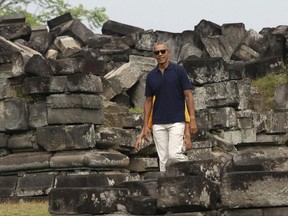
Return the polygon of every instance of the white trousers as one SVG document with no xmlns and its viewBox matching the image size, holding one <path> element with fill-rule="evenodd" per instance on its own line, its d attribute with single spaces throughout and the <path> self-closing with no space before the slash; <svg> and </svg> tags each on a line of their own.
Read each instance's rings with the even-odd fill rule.
<svg viewBox="0 0 288 216">
<path fill-rule="evenodd" d="M 182 153 L 184 153 L 183 148 L 183 138 L 185 126 L 185 122 L 177 122 L 179 123 L 167 124 L 154 124 L 152 129 L 153 131 L 153 137 L 156 148 L 159 158 L 159 163 L 160 171 L 162 172 L 166 171 L 166 167 L 165 167 L 169 159 L 169 162 L 178 161 L 186 161 L 188 160 L 187 156 Z"/>
</svg>

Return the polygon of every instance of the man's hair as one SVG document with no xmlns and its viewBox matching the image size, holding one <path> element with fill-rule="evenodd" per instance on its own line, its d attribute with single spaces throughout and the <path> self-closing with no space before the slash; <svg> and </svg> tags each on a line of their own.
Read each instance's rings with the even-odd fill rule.
<svg viewBox="0 0 288 216">
<path fill-rule="evenodd" d="M 168 43 L 162 42 L 158 42 L 153 45 L 152 50 L 155 50 L 155 47 L 159 45 L 164 45 L 167 50 L 170 50 L 168 45 L 166 44 Z"/>
</svg>

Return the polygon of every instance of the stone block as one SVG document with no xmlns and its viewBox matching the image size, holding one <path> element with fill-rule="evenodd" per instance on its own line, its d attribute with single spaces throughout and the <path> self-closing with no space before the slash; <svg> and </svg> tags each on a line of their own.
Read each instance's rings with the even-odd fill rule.
<svg viewBox="0 0 288 216">
<path fill-rule="evenodd" d="M 54 44 L 61 52 L 64 58 L 71 56 L 77 53 L 81 50 L 81 46 L 75 39 L 71 37 L 66 35 L 67 36 L 59 36 L 54 40 Z"/>
<path fill-rule="evenodd" d="M 20 52 L 15 47 L 14 50 L 12 46 L 11 45 L 11 49 L 6 51 L 2 51 L 0 54 L 0 69 L 1 71 L 0 78 L 5 78 L 18 77 L 24 74 L 24 63 L 23 58 Z M 0 46 L 6 46 L 5 40 L 1 41 L 0 39 Z M 10 45 L 9 43 L 8 47 Z"/>
<path fill-rule="evenodd" d="M 119 184 L 125 181 L 135 181 L 140 179 L 139 175 L 137 175 L 129 173 L 107 173 L 102 173 L 97 174 L 91 173 L 86 175 L 82 174 L 60 175 L 56 176 L 55 183 L 55 188 L 71 188 L 82 187 L 80 188 L 87 187 L 107 187 Z"/>
<path fill-rule="evenodd" d="M 233 47 L 231 45 L 228 40 L 228 38 L 222 35 L 219 35 L 215 36 L 209 36 L 205 38 L 203 36 L 201 39 L 204 45 L 207 52 L 211 58 L 220 57 L 224 59 L 224 61 L 229 61 L 234 51 Z"/>
<path fill-rule="evenodd" d="M 210 128 L 231 128 L 236 126 L 237 124 L 236 112 L 234 108 L 229 107 L 225 107 L 225 108 L 214 109 L 210 109 L 208 110 L 209 114 L 209 120 Z"/>
<path fill-rule="evenodd" d="M 193 58 L 188 58 L 183 61 L 183 66 L 186 70 L 188 74 L 193 80 L 193 82 L 194 82 L 201 85 L 209 83 L 221 82 L 226 81 L 229 79 L 229 71 L 225 69 L 225 63 L 222 58 L 199 58 L 201 59 Z"/>
<path fill-rule="evenodd" d="M 16 153 L 10 154 L 4 157 L 0 157 L 0 172 L 3 173 L 8 173 L 24 171 L 29 170 L 35 170 L 48 169 L 49 167 L 49 162 L 51 155 L 51 153 L 45 152 L 24 152 L 22 153 Z"/>
<path fill-rule="evenodd" d="M 100 77 L 90 74 L 71 74 L 73 75 L 62 76 L 40 77 L 29 77 L 25 78 L 23 87 L 26 94 L 37 94 L 58 93 L 77 92 L 94 93 L 98 93 L 102 92 L 102 83 Z"/>
<path fill-rule="evenodd" d="M 134 158 L 130 158 L 130 162 L 128 167 L 126 168 L 129 170 L 135 172 L 142 172 L 149 171 L 158 170 L 158 163 L 157 158 L 151 158 L 153 157 L 147 158 L 143 158 L 138 157 Z"/>
<path fill-rule="evenodd" d="M 77 94 L 68 94 L 70 95 L 64 94 L 55 94 L 46 97 L 46 105 L 52 109 L 72 108 L 77 108 L 96 109 L 101 109 L 102 107 L 102 99 L 99 95 Z"/>
<path fill-rule="evenodd" d="M 63 25 L 65 23 L 73 20 L 73 18 L 70 13 L 65 13 L 65 14 L 58 16 L 48 21 L 47 22 L 49 29 L 51 29 L 51 30 L 56 27 L 60 25 Z"/>
<path fill-rule="evenodd" d="M 20 197 L 28 197 L 43 196 L 47 196 L 52 188 L 54 187 L 54 184 L 55 174 L 42 173 L 39 173 L 35 174 L 27 174 L 23 177 L 19 177 L 17 187 L 15 191 L 15 196 Z"/>
<path fill-rule="evenodd" d="M 287 132 L 288 126 L 287 122 L 288 118 L 288 113 L 286 112 L 269 112 L 268 114 L 267 112 L 266 127 L 266 133 L 269 134 L 280 134 L 280 133 L 284 134 Z"/>
<path fill-rule="evenodd" d="M 28 149 L 33 150 L 33 141 L 35 138 L 32 130 L 27 132 L 23 133 L 12 134 L 9 139 L 8 144 L 8 148 L 13 151 Z"/>
<path fill-rule="evenodd" d="M 235 50 L 240 43 L 241 43 L 243 39 L 246 35 L 245 25 L 242 23 L 231 23 L 227 24 L 223 24 L 221 29 L 222 35 L 226 37 L 230 44 L 233 49 Z"/>
<path fill-rule="evenodd" d="M 80 54 L 80 57 L 67 58 L 63 59 L 57 59 L 52 61 L 53 67 L 54 65 L 54 69 L 53 73 L 56 75 L 67 75 L 76 73 L 93 74 L 99 76 L 104 76 L 105 63 L 103 60 L 99 60 L 95 57 L 89 56 L 94 54 L 95 53 L 89 54 L 91 55 L 85 53 L 82 57 Z"/>
<path fill-rule="evenodd" d="M 219 185 L 221 180 L 220 179 L 223 164 L 220 163 L 225 163 L 218 160 L 214 158 L 209 159 L 205 159 L 203 158 L 202 160 L 194 161 L 189 161 L 177 162 L 170 164 L 167 168 L 165 175 L 168 177 L 192 176 L 201 176 L 210 181 L 215 183 Z"/>
<path fill-rule="evenodd" d="M 105 151 L 99 152 L 91 150 L 89 151 L 79 151 L 61 152 L 57 153 L 51 158 L 50 162 L 50 166 L 54 168 L 60 169 L 67 168 L 72 169 L 86 167 L 90 167 L 91 169 L 106 170 L 116 169 L 123 168 L 127 167 L 129 163 L 129 157 L 118 152 Z"/>
<path fill-rule="evenodd" d="M 15 98 L 7 99 L 0 101 L 0 131 L 20 131 L 27 130 L 28 128 L 28 114 L 26 102 L 24 100 Z"/>
<path fill-rule="evenodd" d="M 28 104 L 29 117 L 28 121 L 31 128 L 37 128 L 41 127 L 46 126 L 48 125 L 47 120 L 47 110 L 46 103 L 44 102 L 40 102 L 38 103 Z"/>
<path fill-rule="evenodd" d="M 104 117 L 103 110 L 101 109 L 97 110 L 93 109 L 73 108 L 54 109 L 48 108 L 47 111 L 47 120 L 49 125 L 58 124 L 91 124 L 100 125 L 104 123 Z"/>
<path fill-rule="evenodd" d="M 101 149 L 105 149 L 110 148 L 116 149 L 122 152 L 126 150 L 130 151 L 130 150 L 134 148 L 134 142 L 135 142 L 138 131 L 131 129 L 125 129 L 114 127 L 98 127 L 96 131 L 96 146 Z"/>
<path fill-rule="evenodd" d="M 287 188 L 288 172 L 268 171 L 244 171 L 242 172 L 236 172 L 224 173 L 222 177 L 222 182 L 220 190 L 220 193 L 223 207 L 232 209 L 233 208 L 246 208 L 287 206 L 288 200 L 287 192 Z"/>
<path fill-rule="evenodd" d="M 22 39 L 23 39 L 28 42 L 31 34 L 31 27 L 29 24 L 25 23 L 12 23 L 14 24 L 10 24 L 0 25 L 0 36 L 5 38 L 5 39 L 13 41 L 13 40 Z"/>
<path fill-rule="evenodd" d="M 273 110 L 280 111 L 288 111 L 288 85 L 286 84 L 280 84 L 282 85 L 277 85 L 276 88 L 274 98 L 275 105 L 275 109 Z"/>
<path fill-rule="evenodd" d="M 196 33 L 197 33 L 202 37 L 204 37 L 216 35 L 221 35 L 221 26 L 220 26 L 217 24 L 210 21 L 209 21 L 202 19 L 194 28 Z"/>
<path fill-rule="evenodd" d="M 144 31 L 144 29 L 129 25 L 117 22 L 112 20 L 109 20 L 105 22 L 102 27 L 102 34 L 109 35 L 121 36 L 125 36 L 133 33 L 142 32 Z"/>
<path fill-rule="evenodd" d="M 263 58 L 259 60 L 247 63 L 245 66 L 245 75 L 250 78 L 252 79 L 256 79 L 257 78 L 262 77 L 268 73 L 272 71 L 276 71 L 281 68 L 283 64 L 283 60 L 281 56 L 272 56 L 274 57 L 269 57 Z"/>
<path fill-rule="evenodd" d="M 175 212 L 184 212 L 191 211 L 208 210 L 215 209 L 219 198 L 217 196 L 217 189 L 216 185 L 204 179 L 204 177 L 198 176 L 183 176 L 179 177 L 160 178 L 158 181 L 158 190 L 159 196 L 157 199 L 157 205 L 160 210 L 166 212 L 170 211 Z"/>
<path fill-rule="evenodd" d="M 0 78 L 0 97 L 1 101 L 3 99 L 9 98 L 16 97 L 17 93 L 16 94 L 16 89 L 13 83 L 10 79 L 2 78 Z"/>
<path fill-rule="evenodd" d="M 28 61 L 25 66 L 25 73 L 26 73 L 31 76 L 35 76 L 48 77 L 53 75 L 53 72 L 50 66 L 51 63 L 46 59 L 45 59 L 40 55 L 33 55 Z"/>
<path fill-rule="evenodd" d="M 43 147 L 47 151 L 73 150 L 74 149 L 87 149 L 92 148 L 96 145 L 94 125 L 88 124 L 84 124 L 82 125 L 75 125 L 57 126 L 53 126 L 41 127 L 36 129 L 36 138 L 37 144 Z"/>
<path fill-rule="evenodd" d="M 161 212 L 157 209 L 157 199 L 153 198 L 152 198 L 149 196 L 136 196 L 138 197 L 132 196 L 127 196 L 125 199 L 125 206 L 128 212 L 133 215 L 156 215 Z"/>
<path fill-rule="evenodd" d="M 0 179 L 0 198 L 7 198 L 12 197 L 17 186 L 18 181 L 18 177 L 16 176 L 1 176 Z"/>
<path fill-rule="evenodd" d="M 8 144 L 8 142 L 10 135 L 4 133 L 0 133 L 0 148 L 6 148 Z"/>
<path fill-rule="evenodd" d="M 88 44 L 90 38 L 94 36 L 94 32 L 83 24 L 83 23 L 76 19 L 74 19 L 72 23 L 67 30 L 66 34 L 71 36 L 81 43 L 84 46 Z"/>
<path fill-rule="evenodd" d="M 124 205 L 124 199 L 127 194 L 127 189 L 121 189 L 113 188 L 108 189 L 99 187 L 93 187 L 89 188 L 55 188 L 50 191 L 49 196 L 49 214 L 60 214 L 64 215 L 77 214 L 79 215 L 84 214 L 107 214 L 116 212 L 118 203 Z"/>
</svg>

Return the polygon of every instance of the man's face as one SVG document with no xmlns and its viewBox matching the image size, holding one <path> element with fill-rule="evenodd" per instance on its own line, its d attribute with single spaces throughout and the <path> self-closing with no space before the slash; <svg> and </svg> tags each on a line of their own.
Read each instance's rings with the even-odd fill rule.
<svg viewBox="0 0 288 216">
<path fill-rule="evenodd" d="M 167 62 L 170 55 L 170 51 L 164 46 L 166 45 L 159 44 L 154 47 L 154 52 L 153 50 L 154 56 L 154 57 L 158 62 L 160 64 L 165 64 Z"/>
</svg>

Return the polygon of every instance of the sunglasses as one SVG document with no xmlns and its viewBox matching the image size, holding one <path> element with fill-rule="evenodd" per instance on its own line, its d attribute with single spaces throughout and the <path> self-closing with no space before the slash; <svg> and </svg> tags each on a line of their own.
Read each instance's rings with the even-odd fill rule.
<svg viewBox="0 0 288 216">
<path fill-rule="evenodd" d="M 154 51 L 155 56 L 156 55 L 159 55 L 161 52 L 161 54 L 165 54 L 167 50 L 163 49 L 165 50 L 160 50 Z"/>
</svg>

